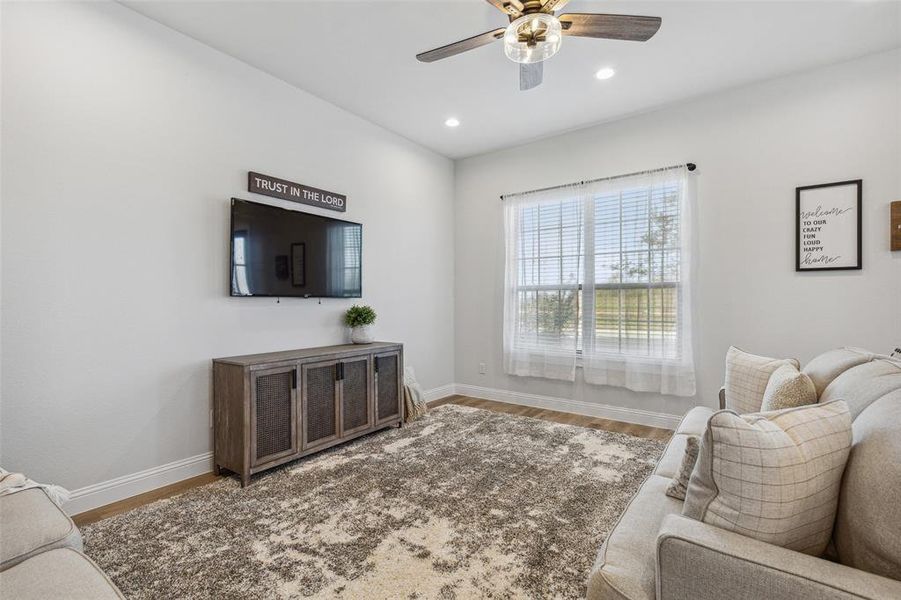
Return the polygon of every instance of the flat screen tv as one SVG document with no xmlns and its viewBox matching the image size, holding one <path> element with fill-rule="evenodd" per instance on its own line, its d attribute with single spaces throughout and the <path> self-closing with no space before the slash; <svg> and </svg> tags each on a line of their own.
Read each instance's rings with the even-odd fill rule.
<svg viewBox="0 0 901 600">
<path fill-rule="evenodd" d="M 234 198 L 231 205 L 231 296 L 308 297 L 361 297 L 362 224 L 350 222 L 243 200 Z"/>
</svg>

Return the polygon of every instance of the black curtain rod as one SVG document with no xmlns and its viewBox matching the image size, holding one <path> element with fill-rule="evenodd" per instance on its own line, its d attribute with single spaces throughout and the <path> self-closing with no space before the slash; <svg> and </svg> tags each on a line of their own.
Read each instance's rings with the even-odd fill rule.
<svg viewBox="0 0 901 600">
<path fill-rule="evenodd" d="M 553 186 L 526 191 L 513 194 L 506 194 L 499 196 L 502 201 L 508 196 L 548 191 L 576 185 L 583 185 L 602 181 L 613 180 L 643 174 L 677 169 L 685 167 L 690 172 L 695 171 L 698 166 L 694 163 L 688 163 L 659 168 L 619 175 L 600 178 L 589 180 L 585 180 L 578 182 Z"/>
</svg>

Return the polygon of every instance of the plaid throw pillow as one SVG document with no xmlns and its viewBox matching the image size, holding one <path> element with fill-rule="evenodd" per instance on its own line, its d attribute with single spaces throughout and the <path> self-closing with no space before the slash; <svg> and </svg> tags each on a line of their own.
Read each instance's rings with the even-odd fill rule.
<svg viewBox="0 0 901 600">
<path fill-rule="evenodd" d="M 778 359 L 754 355 L 733 346 L 728 349 L 726 357 L 725 380 L 725 408 L 741 414 L 760 412 L 765 391 L 771 375 L 780 367 L 784 365 L 790 365 L 798 369 L 800 365 L 796 359 Z"/>
<path fill-rule="evenodd" d="M 822 555 L 830 539 L 835 518 L 842 476 L 852 440 L 850 413 L 844 400 L 772 412 L 740 416 L 731 411 L 720 411 L 711 416 L 702 440 L 697 464 L 690 478 L 682 515 L 769 543 L 812 555 Z"/>
</svg>

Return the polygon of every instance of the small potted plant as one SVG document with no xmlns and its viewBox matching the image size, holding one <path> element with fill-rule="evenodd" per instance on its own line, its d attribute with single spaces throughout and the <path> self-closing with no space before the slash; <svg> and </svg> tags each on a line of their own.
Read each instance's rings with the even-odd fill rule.
<svg viewBox="0 0 901 600">
<path fill-rule="evenodd" d="M 355 305 L 346 311 L 344 318 L 345 324 L 352 328 L 352 342 L 356 344 L 367 344 L 373 342 L 373 338 L 371 330 L 371 326 L 375 321 L 377 316 L 374 310 L 369 306 L 363 306 Z"/>
</svg>

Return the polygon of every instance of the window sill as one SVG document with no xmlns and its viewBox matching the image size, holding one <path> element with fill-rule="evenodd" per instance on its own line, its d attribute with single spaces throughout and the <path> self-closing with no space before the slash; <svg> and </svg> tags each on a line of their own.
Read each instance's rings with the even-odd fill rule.
<svg viewBox="0 0 901 600">
<path fill-rule="evenodd" d="M 681 358 L 659 358 L 621 354 L 602 354 L 597 357 L 601 359 L 619 360 L 652 365 L 670 365 L 677 366 L 682 364 Z M 581 350 L 576 352 L 576 368 L 584 368 L 584 357 Z M 534 348 L 517 348 L 517 350 L 527 352 L 536 350 Z M 555 355 L 562 357 L 567 357 L 572 355 L 562 352 Z"/>
</svg>

